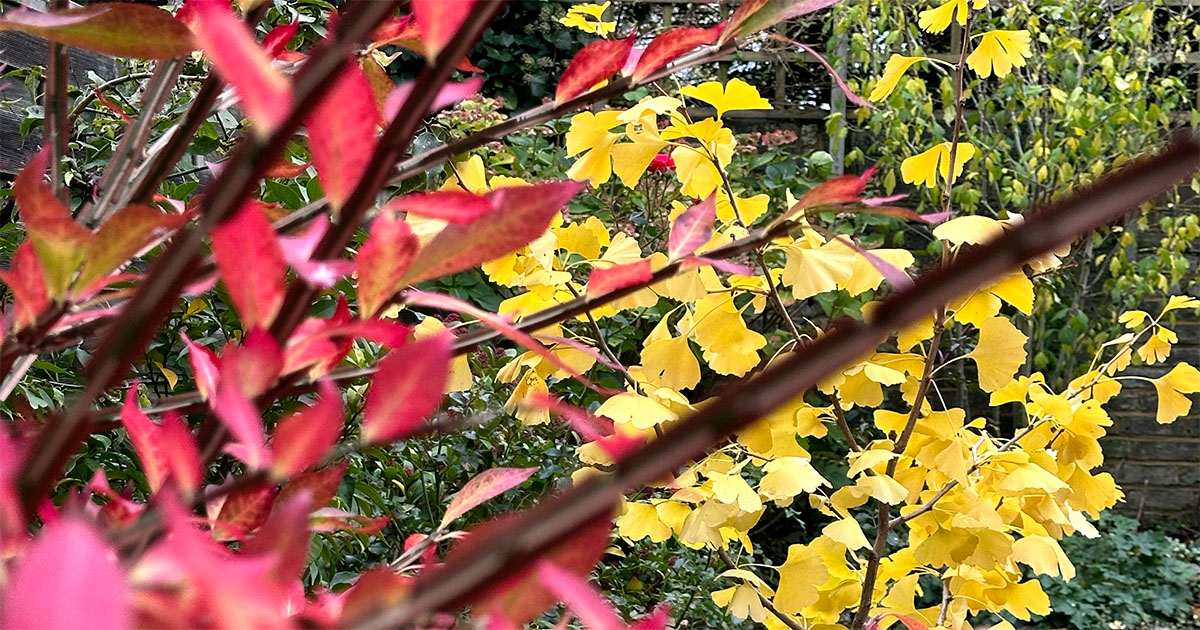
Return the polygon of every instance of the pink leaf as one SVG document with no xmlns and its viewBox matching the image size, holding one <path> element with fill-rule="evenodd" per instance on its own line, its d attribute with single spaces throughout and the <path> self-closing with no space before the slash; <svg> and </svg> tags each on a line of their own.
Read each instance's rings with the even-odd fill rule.
<svg viewBox="0 0 1200 630">
<path fill-rule="evenodd" d="M 354 262 L 347 260 L 312 260 L 311 255 L 328 229 L 329 221 L 325 215 L 319 215 L 299 236 L 278 238 L 285 259 L 297 274 L 310 284 L 319 288 L 328 288 L 334 285 L 338 280 L 354 272 Z"/>
<path fill-rule="evenodd" d="M 850 101 L 857 105 L 871 109 L 875 109 L 874 105 L 851 90 L 840 75 L 825 58 L 825 57 L 812 47 L 802 43 L 794 41 L 775 33 L 774 37 L 781 40 L 792 44 L 804 50 L 809 53 L 821 63 L 840 89 Z"/>
<path fill-rule="evenodd" d="M 0 609 L 0 626 L 7 628 L 107 628 L 118 629 L 130 627 L 132 622 L 129 587 L 119 564 L 117 551 L 90 526 L 73 516 L 56 521 L 46 526 L 10 575 L 3 591 L 3 605 Z"/>
<path fill-rule="evenodd" d="M 617 433 L 610 419 L 592 414 L 587 411 L 564 402 L 547 394 L 536 392 L 523 401 L 523 404 L 547 409 L 559 415 L 588 443 L 596 443 L 615 460 L 619 460 L 642 444 L 643 440 L 637 436 Z"/>
<path fill-rule="evenodd" d="M 152 492 L 158 492 L 168 479 L 173 479 L 181 491 L 189 493 L 195 491 L 202 480 L 202 466 L 198 447 L 191 433 L 177 414 L 166 414 L 161 425 L 155 424 L 141 411 L 136 398 L 136 382 L 128 391 L 121 415 L 121 421 L 132 442 L 145 471 L 148 483 Z"/>
<path fill-rule="evenodd" d="M 40 260 L 47 293 L 53 297 L 62 296 L 67 292 L 80 265 L 84 260 L 94 238 L 92 232 L 75 222 L 69 210 L 57 197 L 47 182 L 45 175 L 51 153 L 44 148 L 34 155 L 14 180 L 13 187 L 17 204 L 25 221 L 29 239 Z"/>
<path fill-rule="evenodd" d="M 832 178 L 818 184 L 803 195 L 773 223 L 779 223 L 810 208 L 828 205 L 858 202 L 872 176 L 876 172 L 876 168 L 871 168 L 860 175 L 845 175 Z"/>
<path fill-rule="evenodd" d="M 649 259 L 604 268 L 597 268 L 593 269 L 588 279 L 586 294 L 590 297 L 604 294 L 616 290 L 649 282 L 654 275 Z"/>
<path fill-rule="evenodd" d="M 221 359 L 219 379 L 222 384 L 228 382 L 247 397 L 254 397 L 266 391 L 276 380 L 282 370 L 282 351 L 275 339 L 266 330 L 255 328 L 246 332 L 240 344 L 226 344 Z"/>
<path fill-rule="evenodd" d="M 285 50 L 287 46 L 297 33 L 299 24 L 298 19 L 294 19 L 291 23 L 277 26 L 269 31 L 264 38 L 262 44 L 265 52 L 272 57 L 278 58 Z"/>
<path fill-rule="evenodd" d="M 335 508 L 328 507 L 317 510 L 310 515 L 309 528 L 313 531 L 323 532 L 346 531 L 369 535 L 377 534 L 390 520 L 388 516 L 372 517 L 356 514 Z"/>
<path fill-rule="evenodd" d="M 668 246 L 669 258 L 676 259 L 692 253 L 705 244 L 712 238 L 713 228 L 716 218 L 716 197 L 714 193 L 702 202 L 692 206 L 679 215 L 673 222 L 671 227 Z"/>
<path fill-rule="evenodd" d="M 602 394 L 612 395 L 619 392 L 598 387 L 577 370 L 566 363 L 557 355 L 527 334 L 515 327 L 502 317 L 478 308 L 471 304 L 447 295 L 428 293 L 414 290 L 406 294 L 406 302 L 413 304 L 470 314 L 510 339 L 537 354 L 556 367 L 566 372 L 586 386 Z"/>
<path fill-rule="evenodd" d="M 210 403 L 215 413 L 225 426 L 235 441 L 227 445 L 225 450 L 239 459 L 251 468 L 258 469 L 269 465 L 271 460 L 270 452 L 266 449 L 263 425 L 258 409 L 253 402 L 240 391 L 235 383 L 222 379 L 215 398 Z"/>
<path fill-rule="evenodd" d="M 448 524 L 477 506 L 521 484 L 537 471 L 537 466 L 527 468 L 495 468 L 483 471 L 466 483 L 460 491 L 453 496 L 439 525 L 439 529 L 444 529 Z"/>
<path fill-rule="evenodd" d="M 421 422 L 439 407 L 448 375 L 452 341 L 450 334 L 438 334 L 401 347 L 389 353 L 378 365 L 378 370 L 367 392 L 362 427 L 362 441 L 366 444 L 386 443 L 407 437 L 419 431 Z"/>
<path fill-rule="evenodd" d="M 560 568 L 550 561 L 543 559 L 536 564 L 539 578 L 544 585 L 566 604 L 568 609 L 578 617 L 583 626 L 592 630 L 620 629 L 624 625 L 614 608 L 586 578 Z"/>
<path fill-rule="evenodd" d="M 278 478 L 284 478 L 300 472 L 319 462 L 337 442 L 344 425 L 344 416 L 339 390 L 330 382 L 322 380 L 319 384 L 320 398 L 314 405 L 307 407 L 279 422 L 274 433 L 274 440 L 271 446 L 272 454 L 272 473 Z"/>
<path fill-rule="evenodd" d="M 309 527 L 309 515 L 312 510 L 312 496 L 308 491 L 302 491 L 285 498 L 281 496 L 276 498 L 273 509 L 256 534 L 242 545 L 241 551 L 244 556 L 256 556 L 267 559 L 273 564 L 274 579 L 282 583 L 299 579 L 305 568 L 310 540 Z"/>
<path fill-rule="evenodd" d="M 327 506 L 335 497 L 349 462 L 343 462 L 339 464 L 293 477 L 282 489 L 277 497 L 277 501 L 282 502 L 295 495 L 303 493 L 310 497 L 312 504 L 311 511 Z"/>
<path fill-rule="evenodd" d="M 836 4 L 841 0 L 746 0 L 734 13 L 730 18 L 727 26 L 717 43 L 723 45 L 732 38 L 749 35 L 766 29 L 780 22 L 814 12 Z"/>
<path fill-rule="evenodd" d="M 680 261 L 680 270 L 685 269 L 704 266 L 710 266 L 720 271 L 731 274 L 747 276 L 751 276 L 755 275 L 756 271 L 753 267 L 728 260 L 701 256 L 690 256 Z"/>
<path fill-rule="evenodd" d="M 271 56 L 258 45 L 247 25 L 235 16 L 226 0 L 189 0 L 187 13 L 195 39 L 211 61 L 218 74 L 233 87 L 259 135 L 267 135 L 285 120 L 291 107 L 292 89 L 289 79 L 273 66 Z"/>
<path fill-rule="evenodd" d="M 637 33 L 633 33 L 628 38 L 612 40 L 603 40 L 587 45 L 576 54 L 565 69 L 556 88 L 555 99 L 556 103 L 562 103 L 590 91 L 596 85 L 621 70 L 632 50 Z"/>
<path fill-rule="evenodd" d="M 401 284 L 413 284 L 473 267 L 521 248 L 543 234 L 553 218 L 585 184 L 579 182 L 563 181 L 536 185 L 503 188 L 487 193 L 494 210 L 468 225 L 449 225 L 420 250 L 412 265 L 402 279 Z"/>
<path fill-rule="evenodd" d="M 195 47 L 187 28 L 167 11 L 157 7 L 134 3 L 106 2 L 46 14 L 26 9 L 8 10 L 0 20 L 0 31 L 17 30 L 64 44 L 96 51 L 107 55 L 149 59 L 164 59 L 188 55 Z"/>
<path fill-rule="evenodd" d="M 274 230 L 258 204 L 251 203 L 245 205 L 228 220 L 215 229 L 212 238 L 212 247 L 221 276 L 246 328 L 270 326 L 282 304 L 285 288 L 285 263 L 283 252 Z"/>
<path fill-rule="evenodd" d="M 682 27 L 671 29 L 659 35 L 645 48 L 632 75 L 633 82 L 639 82 L 676 59 L 699 46 L 713 43 L 720 35 L 725 26 L 723 23 L 710 28 Z"/>
<path fill-rule="evenodd" d="M 650 615 L 631 625 L 629 630 L 667 630 L 668 624 L 670 620 L 670 610 L 669 606 L 664 604 L 655 608 Z"/>
<path fill-rule="evenodd" d="M 376 143 L 376 130 L 382 119 L 371 85 L 358 64 L 348 61 L 344 66 L 341 74 L 306 119 L 312 160 L 327 198 L 335 211 L 340 208 L 362 177 L 372 157 Z"/>
<path fill-rule="evenodd" d="M 384 207 L 388 210 L 405 212 L 442 220 L 450 223 L 462 225 L 468 224 L 493 211 L 490 197 L 463 191 L 432 191 L 412 193 L 391 201 Z"/>
<path fill-rule="evenodd" d="M 482 79 L 476 77 L 460 82 L 447 82 L 440 90 L 430 106 L 430 114 L 435 113 L 460 101 L 469 99 L 477 95 L 482 85 Z M 391 122 L 404 106 L 413 87 L 413 82 L 409 81 L 396 86 L 388 95 L 384 109 L 386 119 Z"/>
<path fill-rule="evenodd" d="M 474 7 L 474 0 L 411 0 L 412 9 L 420 28 L 420 34 L 426 50 L 435 58 L 445 45 L 451 41 Z"/>
<path fill-rule="evenodd" d="M 188 349 L 188 358 L 199 393 L 204 399 L 209 400 L 215 395 L 219 376 L 220 359 L 209 349 L 194 343 L 185 333 L 180 334 Z"/>
<path fill-rule="evenodd" d="M 913 281 L 905 272 L 872 252 L 861 247 L 845 236 L 838 236 L 839 240 L 851 247 L 861 255 L 896 289 L 906 289 L 913 286 Z"/>
<path fill-rule="evenodd" d="M 359 251 L 357 259 L 358 303 L 360 317 L 370 317 L 376 314 L 393 294 L 401 288 L 401 281 L 417 253 L 419 242 L 408 223 L 385 211 L 371 225 L 369 236 Z"/>
</svg>

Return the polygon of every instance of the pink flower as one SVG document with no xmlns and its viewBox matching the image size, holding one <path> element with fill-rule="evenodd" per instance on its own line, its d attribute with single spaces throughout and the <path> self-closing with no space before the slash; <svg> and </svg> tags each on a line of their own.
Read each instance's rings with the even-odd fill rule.
<svg viewBox="0 0 1200 630">
<path fill-rule="evenodd" d="M 669 154 L 658 154 L 653 159 L 648 167 L 648 170 L 654 172 L 663 172 L 668 170 L 672 170 L 676 168 L 675 162 Z"/>
</svg>

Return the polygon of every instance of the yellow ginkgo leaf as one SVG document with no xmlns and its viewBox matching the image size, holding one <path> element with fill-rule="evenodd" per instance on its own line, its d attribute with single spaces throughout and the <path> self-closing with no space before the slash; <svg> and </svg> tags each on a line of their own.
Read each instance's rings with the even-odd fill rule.
<svg viewBox="0 0 1200 630">
<path fill-rule="evenodd" d="M 1133 329 L 1139 328 L 1146 320 L 1150 316 L 1145 311 L 1137 310 L 1133 310 L 1122 313 L 1117 320 L 1128 328 Z"/>
<path fill-rule="evenodd" d="M 997 77 L 1003 77 L 1009 74 L 1014 67 L 1024 67 L 1027 58 L 1033 55 L 1030 49 L 1030 33 L 1026 30 L 1012 31 L 998 30 L 985 33 L 973 52 L 966 59 L 968 66 L 983 78 L 987 78 L 994 72 Z"/>
<path fill-rule="evenodd" d="M 678 391 L 693 388 L 699 383 L 701 376 L 699 363 L 692 351 L 687 339 L 683 337 L 668 337 L 647 344 L 642 353 L 642 365 L 648 379 L 659 385 Z"/>
<path fill-rule="evenodd" d="M 1179 341 L 1175 331 L 1160 326 L 1150 338 L 1137 351 L 1139 357 L 1147 364 L 1154 364 L 1165 360 L 1169 357 L 1173 345 Z"/>
<path fill-rule="evenodd" d="M 982 322 L 979 327 L 980 332 L 979 341 L 975 349 L 967 355 L 977 363 L 980 387 L 985 391 L 994 392 L 1009 384 L 1026 359 L 1025 344 L 1028 338 L 1005 317 L 992 317 Z"/>
<path fill-rule="evenodd" d="M 1200 392 L 1200 371 L 1186 363 L 1179 363 L 1166 374 L 1153 381 L 1159 397 L 1159 402 L 1156 417 L 1157 423 L 1166 424 L 1172 423 L 1175 419 L 1188 413 L 1191 408 L 1191 401 L 1185 394 Z"/>
<path fill-rule="evenodd" d="M 609 132 L 612 128 L 621 124 L 618 118 L 620 112 L 607 110 L 598 113 L 582 112 L 572 117 L 571 124 L 566 135 L 566 145 L 568 157 L 583 154 L 568 171 L 568 176 L 577 181 L 589 180 L 595 186 L 608 181 L 612 174 L 611 149 L 621 135 Z"/>
<path fill-rule="evenodd" d="M 931 33 L 941 33 L 948 27 L 952 21 L 957 20 L 960 25 L 965 25 L 968 11 L 968 0 L 949 0 L 937 7 L 922 11 L 919 15 L 919 25 L 921 29 Z M 985 8 L 989 0 L 972 0 L 972 7 L 976 10 Z"/>
<path fill-rule="evenodd" d="M 615 29 L 615 22 L 603 20 L 603 15 L 612 2 L 606 2 L 602 4 L 581 4 L 571 7 L 566 15 L 559 20 L 561 24 L 605 37 L 611 34 Z"/>
<path fill-rule="evenodd" d="M 665 422 L 676 420 L 679 415 L 648 397 L 630 392 L 625 392 L 612 397 L 605 401 L 596 411 L 596 415 L 606 417 L 618 424 L 629 425 L 637 429 L 648 429 Z"/>
<path fill-rule="evenodd" d="M 923 184 L 930 188 L 935 188 L 938 184 L 939 172 L 943 181 L 955 182 L 963 173 L 966 162 L 974 157 L 976 150 L 972 144 L 963 142 L 957 144 L 954 159 L 953 175 L 951 175 L 950 160 L 950 143 L 946 142 L 938 145 L 920 154 L 908 158 L 903 161 L 901 167 L 902 178 L 906 183 Z"/>
<path fill-rule="evenodd" d="M 966 244 L 980 244 L 991 240 L 1004 233 L 1005 225 L 1001 222 L 988 217 L 976 215 L 965 215 L 949 220 L 934 228 L 933 234 L 936 238 L 947 241 L 956 246 Z"/>
<path fill-rule="evenodd" d="M 624 513 L 616 519 L 615 524 L 620 535 L 630 540 L 636 541 L 645 538 L 649 538 L 651 542 L 663 542 L 672 536 L 672 529 L 661 521 L 655 506 L 646 503 L 626 502 L 624 506 Z"/>
<path fill-rule="evenodd" d="M 794 298 L 801 299 L 838 288 L 850 279 L 858 253 L 839 238 L 815 248 L 801 247 L 799 242 L 785 247 L 786 261 L 781 280 L 792 288 Z"/>
<path fill-rule="evenodd" d="M 789 546 L 787 559 L 778 569 L 780 578 L 774 603 L 782 612 L 794 614 L 817 602 L 820 597 L 819 587 L 829 579 L 829 571 L 821 554 L 811 545 L 794 544 Z"/>
<path fill-rule="evenodd" d="M 716 109 L 718 119 L 722 116 L 724 112 L 734 110 L 755 110 L 772 109 L 770 103 L 765 99 L 761 97 L 757 89 L 753 86 L 740 79 L 734 78 L 723 86 L 717 81 L 710 81 L 697 86 L 686 86 L 682 88 L 681 93 L 686 96 L 709 103 Z"/>
<path fill-rule="evenodd" d="M 848 516 L 826 526 L 822 531 L 824 535 L 835 541 L 844 545 L 851 550 L 861 549 L 871 546 L 857 521 L 852 517 Z"/>
<path fill-rule="evenodd" d="M 869 97 L 871 101 L 878 102 L 888 97 L 894 90 L 903 76 L 911 66 L 926 59 L 925 57 L 910 57 L 893 53 L 887 61 L 883 73 Z"/>
<path fill-rule="evenodd" d="M 1200 299 L 1193 297 L 1176 295 L 1170 297 L 1162 312 L 1165 313 L 1173 310 L 1182 309 L 1192 309 L 1200 307 Z"/>
<path fill-rule="evenodd" d="M 764 475 L 759 484 L 758 492 L 765 497 L 783 505 L 790 504 L 792 498 L 802 493 L 810 493 L 822 486 L 830 485 L 811 464 L 809 459 L 797 457 L 780 457 L 767 462 L 763 467 Z"/>
</svg>

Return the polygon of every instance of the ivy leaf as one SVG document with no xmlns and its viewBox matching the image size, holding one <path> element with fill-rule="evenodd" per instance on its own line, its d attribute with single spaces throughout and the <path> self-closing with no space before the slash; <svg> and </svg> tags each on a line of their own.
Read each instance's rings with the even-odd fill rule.
<svg viewBox="0 0 1200 630">
<path fill-rule="evenodd" d="M 673 221 L 670 232 L 668 247 L 668 251 L 670 259 L 677 259 L 692 253 L 705 244 L 712 238 L 713 226 L 716 219 L 716 197 L 715 192 L 703 201 L 690 207 L 682 213 Z"/>
<path fill-rule="evenodd" d="M 291 107 L 292 91 L 290 80 L 272 65 L 272 58 L 258 44 L 248 26 L 234 15 L 228 2 L 221 0 L 190 0 L 185 15 L 196 41 L 210 60 L 218 74 L 233 87 L 248 115 L 254 124 L 254 131 L 261 136 L 267 135 L 285 120 Z"/>
<path fill-rule="evenodd" d="M 274 433 L 274 440 L 271 445 L 272 457 L 271 471 L 276 478 L 284 478 L 302 471 L 317 463 L 337 442 L 344 425 L 344 415 L 339 391 L 330 381 L 321 381 L 318 386 L 320 397 L 316 404 L 304 408 L 279 422 Z"/>
<path fill-rule="evenodd" d="M 24 9 L 6 11 L 0 21 L 0 31 L 15 30 L 42 37 L 54 42 L 91 50 L 113 56 L 149 59 L 164 59 L 186 55 L 196 48 L 186 26 L 168 12 L 160 8 L 143 4 L 111 2 L 47 13 Z"/>
<path fill-rule="evenodd" d="M 383 212 L 373 221 L 368 237 L 360 249 L 356 260 L 358 289 L 357 293 L 359 314 L 363 318 L 374 316 L 388 299 L 402 286 L 401 282 L 418 251 L 419 241 L 407 222 L 396 217 L 393 213 Z"/>
<path fill-rule="evenodd" d="M 453 521 L 479 505 L 521 484 L 537 471 L 537 466 L 527 468 L 495 468 L 484 471 L 467 482 L 460 491 L 453 496 L 438 527 L 443 529 Z"/>
<path fill-rule="evenodd" d="M 382 120 L 382 115 L 368 79 L 358 64 L 347 62 L 337 79 L 305 120 L 313 162 L 327 199 L 335 211 L 339 209 L 362 178 L 373 154 L 376 143 L 376 131 Z"/>
<path fill-rule="evenodd" d="M 362 442 L 369 445 L 391 442 L 418 432 L 421 422 L 440 406 L 449 371 L 452 343 L 452 337 L 446 333 L 422 339 L 393 350 L 378 365 L 378 370 L 367 392 L 362 427 Z"/>
<path fill-rule="evenodd" d="M 7 628 L 132 628 L 133 616 L 129 586 L 118 562 L 119 554 L 93 527 L 73 515 L 47 524 L 8 576 L 0 605 L 0 626 Z"/>
<path fill-rule="evenodd" d="M 623 39 L 597 41 L 582 48 L 572 59 L 560 78 L 555 95 L 555 102 L 562 103 L 587 92 L 622 69 L 633 48 L 636 32 Z"/>
<path fill-rule="evenodd" d="M 671 29 L 657 36 L 646 48 L 639 59 L 631 77 L 634 82 L 639 82 L 684 54 L 700 46 L 714 43 L 726 26 L 722 23 L 710 28 L 690 27 L 680 27 Z"/>
<path fill-rule="evenodd" d="M 493 210 L 468 225 L 449 225 L 420 250 L 400 283 L 409 285 L 471 268 L 523 247 L 545 232 L 551 220 L 584 185 L 578 182 L 564 181 L 528 186 L 516 186 L 494 190 L 487 194 Z"/>
<path fill-rule="evenodd" d="M 282 305 L 285 288 L 285 262 L 283 252 L 275 232 L 259 205 L 255 203 L 247 203 L 229 219 L 214 230 L 212 238 L 212 247 L 219 271 L 245 327 L 269 327 Z"/>
</svg>

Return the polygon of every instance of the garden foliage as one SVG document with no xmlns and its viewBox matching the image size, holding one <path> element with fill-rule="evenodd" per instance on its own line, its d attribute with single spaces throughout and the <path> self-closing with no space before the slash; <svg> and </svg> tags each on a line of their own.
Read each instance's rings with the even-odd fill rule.
<svg viewBox="0 0 1200 630">
<path fill-rule="evenodd" d="M 608 19 L 608 5 L 573 4 L 560 23 L 588 36 L 558 77 L 549 102 L 508 118 L 498 113 L 470 53 L 504 4 L 438 0 L 360 2 L 259 30 L 278 10 L 259 1 L 189 0 L 174 13 L 148 6 L 102 3 L 50 13 L 6 12 L 0 26 L 113 55 L 155 60 L 138 112 L 98 99 L 129 118 L 94 190 L 74 196 L 62 176 L 69 92 L 47 77 L 45 144 L 11 186 L 24 233 L 0 279 L 7 288 L 0 352 L 3 394 L 17 392 L 39 356 L 67 348 L 84 364 L 78 392 L 14 406 L 0 438 L 0 620 L 4 625 L 246 627 L 389 625 L 518 627 L 561 605 L 586 628 L 626 627 L 624 616 L 588 577 L 603 558 L 672 541 L 679 553 L 710 554 L 722 569 L 710 599 L 732 616 L 779 628 L 955 628 L 1052 614 L 1040 575 L 1072 579 L 1078 570 L 1059 542 L 1068 535 L 1099 536 L 1094 521 L 1121 499 L 1098 442 L 1114 421 L 1103 408 L 1131 378 L 1155 384 L 1159 423 L 1187 415 L 1200 372 L 1172 358 L 1171 313 L 1200 307 L 1200 299 L 1173 296 L 1160 309 L 1124 311 L 1122 333 L 1098 345 L 1086 368 L 1062 383 L 1026 369 L 1028 336 L 1012 320 L 1035 310 L 1038 277 L 1059 271 L 1071 241 L 1192 175 L 1198 158 L 1194 140 L 1179 140 L 1166 156 L 1101 182 L 1095 205 L 1084 193 L 1030 218 L 965 213 L 955 187 L 990 156 L 965 112 L 965 81 L 1007 81 L 1036 53 L 1025 23 L 976 30 L 988 0 L 952 0 L 916 14 L 922 30 L 962 29 L 955 61 L 894 54 L 863 100 L 836 78 L 865 119 L 880 114 L 917 66 L 944 65 L 954 96 L 948 134 L 923 136 L 897 172 L 929 206 L 917 210 L 888 173 L 874 195 L 875 168 L 805 186 L 770 185 L 750 172 L 772 161 L 773 149 L 740 147 L 728 114 L 773 108 L 746 80 L 686 81 L 688 69 L 712 63 L 779 23 L 830 8 L 837 0 L 747 0 L 719 25 L 679 26 L 647 36 Z M 1027 420 L 1010 436 L 950 404 L 938 389 L 939 373 L 966 364 L 991 406 L 1015 406 Z M 390 485 L 420 486 L 427 529 L 396 532 L 402 515 L 361 510 Z M 193 142 L 226 154 L 203 189 L 167 178 Z M 477 522 L 468 515 L 524 484 L 554 493 L 535 508 Z M 154 121 L 196 49 L 198 91 L 155 136 Z M 920 232 L 934 244 L 922 250 L 878 246 L 871 231 L 886 223 Z M 802 514 L 804 531 L 765 541 L 756 528 L 767 513 Z M 628 628 L 666 628 L 673 608 L 649 593 Z M 521 426 L 556 426 L 534 450 Z M 1124 374 L 1135 363 L 1162 367 L 1155 379 Z M 225 139 L 205 136 L 215 109 Z M 846 231 L 846 217 L 879 219 Z"/>
</svg>

